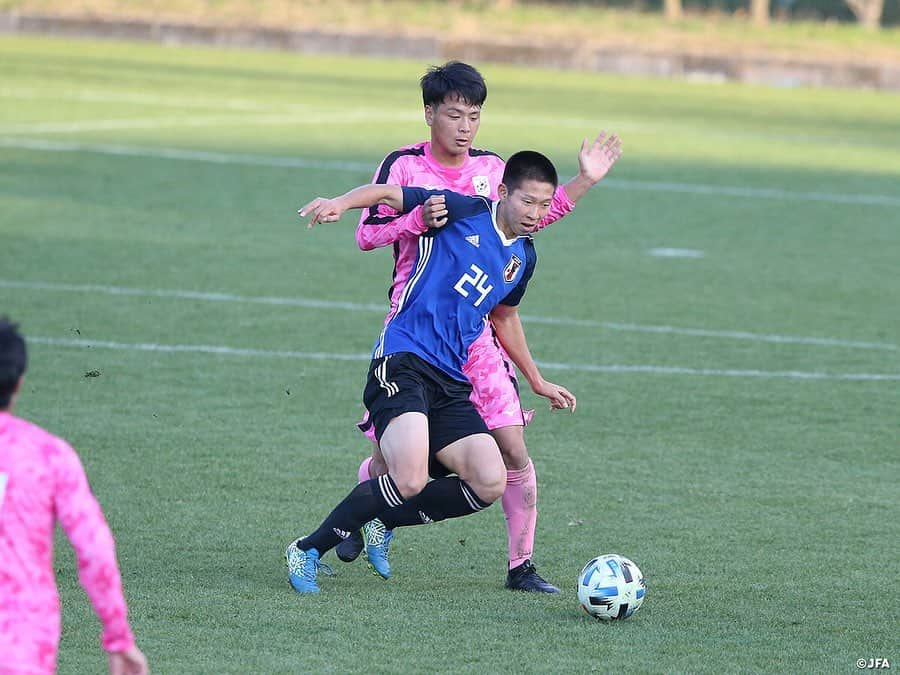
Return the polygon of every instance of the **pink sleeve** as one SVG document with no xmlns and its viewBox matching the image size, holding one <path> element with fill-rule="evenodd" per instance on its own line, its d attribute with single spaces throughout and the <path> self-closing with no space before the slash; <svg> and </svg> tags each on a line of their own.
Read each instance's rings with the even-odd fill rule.
<svg viewBox="0 0 900 675">
<path fill-rule="evenodd" d="M 421 207 L 417 207 L 406 214 L 401 214 L 383 204 L 369 209 L 363 210 L 356 233 L 356 239 L 360 250 L 371 250 L 389 245 L 404 237 L 417 237 L 427 230 L 421 215 Z M 409 181 L 399 162 L 394 162 L 384 183 L 393 185 L 408 186 Z M 372 182 L 376 183 L 381 172 L 380 165 Z"/>
<path fill-rule="evenodd" d="M 89 486 L 83 467 L 76 453 L 69 446 L 64 446 L 57 457 L 57 463 L 54 467 L 57 485 L 55 503 L 57 517 L 73 547 L 77 558 L 80 582 L 87 594 L 103 626 L 101 645 L 107 651 L 114 652 L 127 650 L 134 646 L 134 638 L 127 620 L 127 609 L 119 569 L 117 564 L 114 540 L 100 507 Z"/>
<path fill-rule="evenodd" d="M 417 237 L 428 229 L 425 225 L 422 218 L 422 207 L 418 206 L 407 214 L 384 215 L 380 212 L 361 221 L 357 229 L 356 237 L 359 248 L 365 251 L 389 245 L 404 237 Z M 391 214 L 397 214 L 391 209 L 382 205 L 382 210 Z"/>
<path fill-rule="evenodd" d="M 549 212 L 541 222 L 538 229 L 542 229 L 560 219 L 569 213 L 574 209 L 575 204 L 569 197 L 565 190 L 563 185 L 559 185 L 555 191 Z"/>
</svg>

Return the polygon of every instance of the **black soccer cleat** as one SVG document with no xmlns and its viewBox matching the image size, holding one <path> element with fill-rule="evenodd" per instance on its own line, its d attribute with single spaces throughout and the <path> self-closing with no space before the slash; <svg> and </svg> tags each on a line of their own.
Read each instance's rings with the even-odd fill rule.
<svg viewBox="0 0 900 675">
<path fill-rule="evenodd" d="M 530 559 L 528 559 L 520 565 L 510 570 L 509 570 L 505 585 L 508 589 L 528 592 L 543 593 L 549 593 L 553 594 L 560 593 L 560 589 L 546 581 L 537 573 L 535 568 Z"/>
<path fill-rule="evenodd" d="M 346 539 L 341 540 L 337 545 L 335 549 L 335 553 L 340 560 L 347 563 L 355 561 L 364 548 L 364 543 L 361 532 L 358 528 Z"/>
</svg>

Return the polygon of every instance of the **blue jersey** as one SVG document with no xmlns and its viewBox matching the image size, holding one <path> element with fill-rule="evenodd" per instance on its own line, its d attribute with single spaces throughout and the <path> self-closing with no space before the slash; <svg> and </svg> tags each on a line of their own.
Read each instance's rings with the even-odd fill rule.
<svg viewBox="0 0 900 675">
<path fill-rule="evenodd" d="M 518 305 L 536 264 L 536 255 L 531 237 L 507 239 L 496 224 L 496 204 L 482 197 L 469 197 L 450 191 L 403 187 L 403 212 L 408 212 L 432 195 L 445 195 L 449 221 L 445 226 L 427 231 L 419 237 L 415 265 L 398 303 L 398 310 L 386 325 L 375 345 L 373 359 L 399 352 L 412 352 L 458 381 L 468 381 L 462 369 L 468 357 L 468 349 L 483 330 L 489 313 L 497 304 Z"/>
</svg>

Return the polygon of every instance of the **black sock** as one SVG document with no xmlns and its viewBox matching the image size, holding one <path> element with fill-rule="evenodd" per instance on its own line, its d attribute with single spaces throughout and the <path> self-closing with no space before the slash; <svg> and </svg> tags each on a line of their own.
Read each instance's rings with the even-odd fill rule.
<svg viewBox="0 0 900 675">
<path fill-rule="evenodd" d="M 381 512 L 392 507 L 398 507 L 404 503 L 399 491 L 389 475 L 384 475 L 377 478 L 358 484 L 348 495 L 326 518 L 317 530 L 299 542 L 299 547 L 304 550 L 316 548 L 321 556 L 355 531 L 364 523 L 374 518 Z"/>
<path fill-rule="evenodd" d="M 418 525 L 468 515 L 486 508 L 489 504 L 480 499 L 466 482 L 455 476 L 434 479 L 417 495 L 397 507 L 390 508 L 377 516 L 385 525 L 388 530 L 396 527 Z"/>
</svg>

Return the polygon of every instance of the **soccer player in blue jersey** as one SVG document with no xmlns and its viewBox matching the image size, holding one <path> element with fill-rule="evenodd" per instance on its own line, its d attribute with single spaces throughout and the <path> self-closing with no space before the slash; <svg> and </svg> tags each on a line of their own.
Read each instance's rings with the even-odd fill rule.
<svg viewBox="0 0 900 675">
<path fill-rule="evenodd" d="M 520 591 L 558 594 L 559 588 L 540 577 L 533 562 L 539 501 L 537 474 L 524 433 L 535 411 L 522 407 L 516 367 L 534 393 L 555 402 L 568 398 L 570 411 L 575 409 L 576 397 L 565 388 L 544 379 L 530 355 L 525 335 L 516 311 L 503 316 L 494 311 L 480 338 L 471 345 L 464 372 L 473 386 L 472 401 L 499 446 L 507 471 L 507 484 L 501 502 L 505 516 L 508 547 L 505 588 Z M 424 186 L 497 200 L 505 163 L 497 154 L 473 146 L 482 121 L 481 114 L 487 95 L 487 85 L 479 71 L 469 64 L 453 61 L 429 68 L 420 81 L 429 139 L 390 151 L 378 168 L 371 182 L 404 186 Z M 423 208 L 423 218 L 415 212 L 401 215 L 383 205 L 362 211 L 355 238 L 363 251 L 390 245 L 393 261 L 388 292 L 389 306 L 386 322 L 390 321 L 414 269 L 419 235 L 432 223 L 430 218 L 441 213 L 437 205 L 443 197 L 433 197 Z M 579 173 L 556 190 L 551 207 L 540 227 L 547 226 L 569 213 L 592 186 L 604 177 L 622 152 L 618 136 L 601 132 L 593 143 L 584 142 L 578 156 Z M 395 536 L 375 519 L 335 547 L 336 556 L 345 563 L 355 560 L 364 549 L 370 564 L 378 568 L 381 575 L 390 574 L 389 562 L 380 559 L 382 549 L 379 545 L 377 561 L 371 560 L 376 549 L 369 545 Z M 359 465 L 358 480 L 363 482 L 387 472 L 367 412 L 358 427 L 373 444 L 372 454 Z"/>
<path fill-rule="evenodd" d="M 363 399 L 370 415 L 389 473 L 358 484 L 314 532 L 291 543 L 286 550 L 291 585 L 300 593 L 318 593 L 317 573 L 321 556 L 375 516 L 389 529 L 468 515 L 484 509 L 503 495 L 507 472 L 496 443 L 470 399 L 471 386 L 463 370 L 471 343 L 479 337 L 491 312 L 512 312 L 522 298 L 537 260 L 531 236 L 550 208 L 558 180 L 554 165 L 540 153 L 523 150 L 508 159 L 496 203 L 484 197 L 468 197 L 449 191 L 376 184 L 364 185 L 334 199 L 317 198 L 299 212 L 311 216 L 310 225 L 337 221 L 346 210 L 385 204 L 405 214 L 434 196 L 443 196 L 446 215 L 420 237 L 414 271 L 398 303 L 398 310 L 376 340 Z"/>
</svg>

